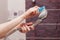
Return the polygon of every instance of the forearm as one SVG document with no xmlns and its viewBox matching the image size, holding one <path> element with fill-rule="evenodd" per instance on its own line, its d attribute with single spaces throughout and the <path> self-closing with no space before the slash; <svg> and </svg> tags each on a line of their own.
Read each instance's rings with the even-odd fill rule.
<svg viewBox="0 0 60 40">
<path fill-rule="evenodd" d="M 22 20 L 26 19 L 27 18 L 33 17 L 33 16 L 37 15 L 36 11 L 37 11 L 39 7 L 35 6 L 37 7 L 33 7 L 27 10 L 24 14 L 19 17 L 14 19 L 11 21 L 0 25 L 0 37 L 4 35 L 10 31 L 12 29 L 18 25 L 18 24 L 22 22 Z"/>
<path fill-rule="evenodd" d="M 21 17 L 16 18 L 11 21 L 1 24 L 0 25 L 0 37 L 6 35 L 7 31 L 8 32 L 15 27 L 17 26 L 15 25 L 17 25 L 23 21 L 24 19 L 24 15 L 19 16 Z"/>
</svg>

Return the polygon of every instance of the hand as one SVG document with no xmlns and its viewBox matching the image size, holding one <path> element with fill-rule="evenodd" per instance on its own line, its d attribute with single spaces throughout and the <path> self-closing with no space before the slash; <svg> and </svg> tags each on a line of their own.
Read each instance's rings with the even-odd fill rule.
<svg viewBox="0 0 60 40">
<path fill-rule="evenodd" d="M 34 27 L 31 25 L 34 23 L 30 22 L 28 23 L 23 23 L 17 26 L 17 28 L 20 28 L 22 30 L 19 30 L 20 32 L 25 33 L 31 30 L 34 30 Z"/>
<path fill-rule="evenodd" d="M 24 13 L 25 17 L 25 19 L 28 18 L 30 18 L 37 15 L 39 13 L 37 11 L 39 7 L 38 6 L 34 6 L 36 7 L 33 7 L 29 9 Z"/>
</svg>

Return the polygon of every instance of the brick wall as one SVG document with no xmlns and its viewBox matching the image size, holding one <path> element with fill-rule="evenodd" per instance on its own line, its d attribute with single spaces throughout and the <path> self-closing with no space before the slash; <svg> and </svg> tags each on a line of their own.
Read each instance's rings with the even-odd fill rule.
<svg viewBox="0 0 60 40">
<path fill-rule="evenodd" d="M 36 26 L 34 31 L 31 31 L 26 34 L 27 36 L 27 38 L 25 39 L 30 40 L 41 40 L 39 39 L 44 40 L 42 39 L 47 40 L 48 38 L 48 40 L 52 39 L 50 40 L 58 40 L 56 39 L 60 40 L 60 0 L 36 0 L 36 5 L 39 6 L 46 6 L 46 7 L 48 11 L 48 17 L 44 20 L 42 20 L 44 21 Z M 26 10 L 33 6 L 32 1 L 33 0 L 26 0 Z M 37 20 L 37 16 L 29 19 L 27 19 L 27 22 L 31 22 L 29 21 L 35 22 L 33 21 Z"/>
</svg>

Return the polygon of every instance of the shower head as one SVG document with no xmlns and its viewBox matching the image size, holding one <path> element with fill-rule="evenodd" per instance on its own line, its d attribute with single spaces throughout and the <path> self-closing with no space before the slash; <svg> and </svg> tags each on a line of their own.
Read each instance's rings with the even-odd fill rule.
<svg viewBox="0 0 60 40">
<path fill-rule="evenodd" d="M 45 6 L 43 6 L 38 9 L 38 10 L 40 13 L 38 17 L 39 19 L 43 19 L 47 17 L 47 9 L 46 11 Z"/>
</svg>

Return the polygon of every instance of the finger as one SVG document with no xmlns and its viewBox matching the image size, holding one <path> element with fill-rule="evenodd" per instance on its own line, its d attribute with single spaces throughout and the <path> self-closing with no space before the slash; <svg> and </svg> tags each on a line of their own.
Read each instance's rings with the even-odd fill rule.
<svg viewBox="0 0 60 40">
<path fill-rule="evenodd" d="M 30 30 L 29 26 L 26 25 L 26 26 L 27 31 L 31 31 Z"/>
<path fill-rule="evenodd" d="M 34 27 L 33 26 L 29 26 L 31 30 L 34 30 Z"/>
<path fill-rule="evenodd" d="M 28 26 L 29 26 L 33 24 L 34 23 L 30 22 L 25 24 L 27 25 Z"/>
<path fill-rule="evenodd" d="M 26 24 L 30 29 L 34 30 L 34 27 L 32 26 L 33 24 L 34 23 L 30 22 Z"/>
<path fill-rule="evenodd" d="M 31 16 L 36 16 L 37 14 L 35 9 L 31 14 Z"/>
<path fill-rule="evenodd" d="M 33 24 L 34 23 L 31 22 L 27 23 L 27 25 L 28 26 L 32 29 L 34 30 Z"/>
<path fill-rule="evenodd" d="M 38 10 L 39 7 L 38 6 L 34 6 L 35 10 Z"/>
<path fill-rule="evenodd" d="M 27 31 L 27 29 L 25 26 L 21 28 L 24 28 L 24 33 L 28 32 Z"/>
<path fill-rule="evenodd" d="M 22 33 L 25 33 L 31 30 L 29 28 L 28 25 L 27 27 L 25 23 L 22 28 Z"/>
<path fill-rule="evenodd" d="M 39 6 L 34 6 L 35 8 L 39 8 Z"/>
<path fill-rule="evenodd" d="M 18 30 L 23 33 L 24 31 L 24 30 L 21 26 L 21 30 Z"/>
<path fill-rule="evenodd" d="M 35 6 L 35 7 L 37 11 L 39 7 L 40 8 L 41 7 Z M 40 14 L 38 13 L 40 12 L 36 11 L 36 14 Z"/>
<path fill-rule="evenodd" d="M 22 26 L 20 32 L 25 33 L 25 28 L 23 27 Z"/>
<path fill-rule="evenodd" d="M 37 10 L 38 10 L 39 7 L 38 6 L 34 6 L 33 10 L 34 9 L 32 12 L 33 15 L 38 15 L 39 14 Z"/>
<path fill-rule="evenodd" d="M 37 6 L 35 6 L 31 8 L 32 13 L 33 12 L 38 10 L 36 9 L 40 8 Z"/>
</svg>

